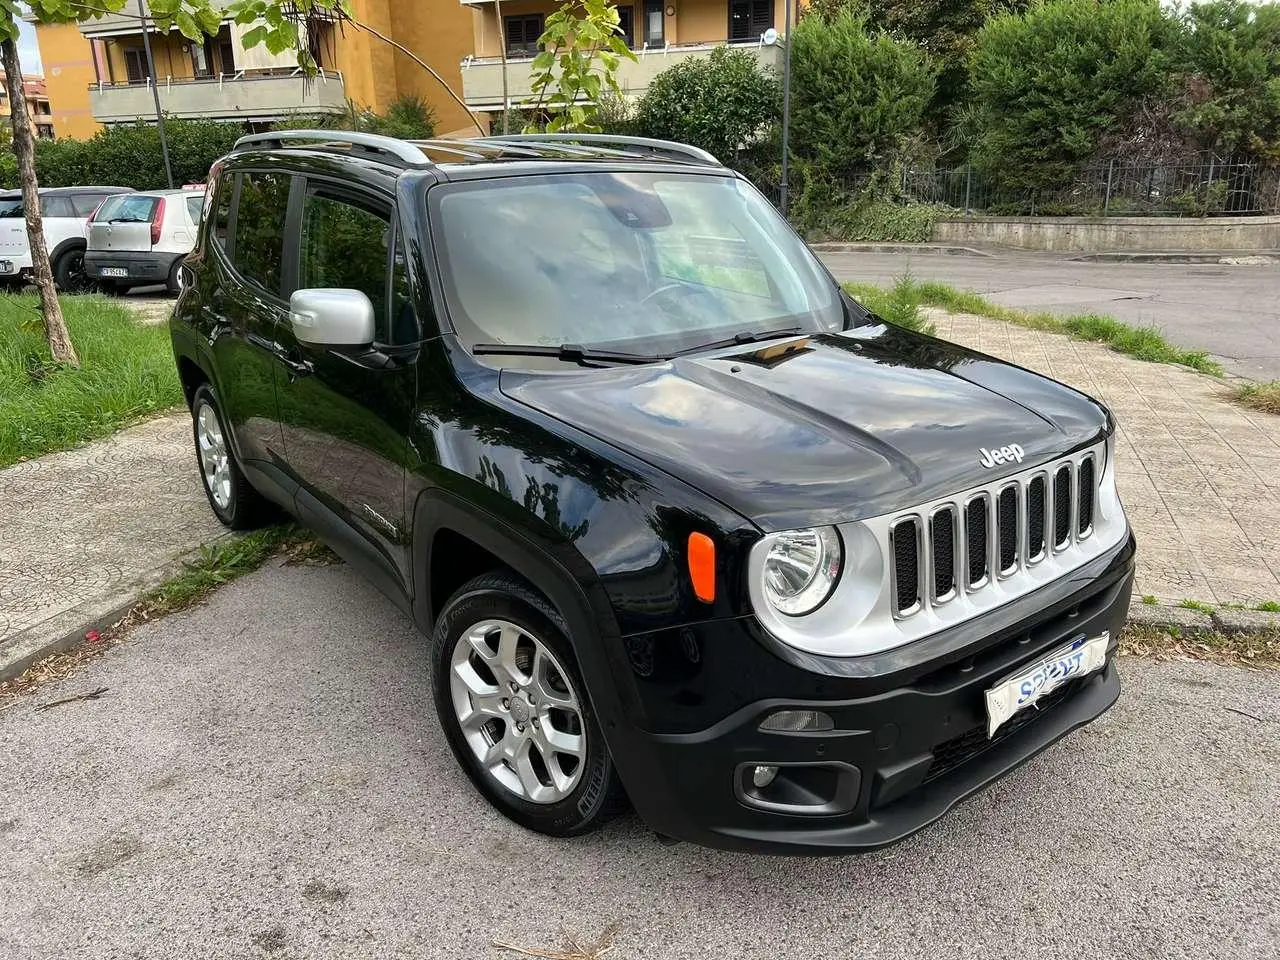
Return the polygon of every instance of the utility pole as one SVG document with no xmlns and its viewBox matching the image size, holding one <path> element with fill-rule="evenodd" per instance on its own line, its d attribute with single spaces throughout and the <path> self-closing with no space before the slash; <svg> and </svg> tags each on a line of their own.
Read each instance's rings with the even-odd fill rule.
<svg viewBox="0 0 1280 960">
<path fill-rule="evenodd" d="M 791 52 L 792 8 L 795 0 L 785 0 L 786 5 L 784 30 L 785 38 L 783 77 L 782 159 L 780 193 L 780 210 L 784 217 L 787 215 L 789 196 L 789 171 L 790 167 L 789 150 L 790 95 L 791 79 Z"/>
<path fill-rule="evenodd" d="M 155 67 L 149 35 L 150 29 L 145 0 L 139 0 L 139 11 L 149 78 L 152 90 L 159 138 L 168 186 L 171 190 L 174 185 L 163 115 L 158 92 L 158 79 Z"/>
</svg>

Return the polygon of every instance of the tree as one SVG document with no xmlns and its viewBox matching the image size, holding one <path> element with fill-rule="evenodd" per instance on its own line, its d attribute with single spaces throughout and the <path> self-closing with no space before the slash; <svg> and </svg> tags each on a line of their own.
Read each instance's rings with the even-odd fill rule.
<svg viewBox="0 0 1280 960">
<path fill-rule="evenodd" d="M 599 132 L 600 128 L 595 122 L 594 107 L 604 94 L 623 95 L 616 78 L 621 59 L 637 60 L 621 34 L 620 19 L 616 6 L 608 0 L 567 0 L 547 18 L 539 43 L 540 50 L 532 64 L 533 77 L 531 88 L 538 98 L 531 106 L 535 114 L 544 110 L 551 115 L 546 127 L 548 132 Z M 536 119 L 526 126 L 526 132 L 536 128 Z"/>
<path fill-rule="evenodd" d="M 1168 84 L 1172 32 L 1157 0 L 1051 0 L 1022 14 L 1005 14 L 991 19 L 979 32 L 971 59 L 971 100 L 966 119 L 974 162 L 1008 186 L 1034 189 L 1065 181 L 1078 164 L 1094 155 L 1102 139 L 1124 122 L 1143 98 L 1162 94 Z"/>
<path fill-rule="evenodd" d="M 753 56 L 743 50 L 720 46 L 706 58 L 690 57 L 663 71 L 650 84 L 637 108 L 636 125 L 642 135 L 685 142 L 705 149 L 725 163 L 733 163 L 740 148 L 752 146 L 769 135 L 781 114 L 781 87 L 774 72 L 762 72 Z"/>
</svg>

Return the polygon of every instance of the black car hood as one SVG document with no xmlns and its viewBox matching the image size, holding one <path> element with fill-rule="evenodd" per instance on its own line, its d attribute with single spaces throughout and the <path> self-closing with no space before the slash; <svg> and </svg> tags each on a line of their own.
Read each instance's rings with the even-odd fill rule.
<svg viewBox="0 0 1280 960">
<path fill-rule="evenodd" d="M 1087 396 L 1042 376 L 949 343 L 886 325 L 793 341 L 795 348 L 778 355 L 787 341 L 639 367 L 618 367 L 563 374 L 536 373 L 508 368 L 501 375 L 505 395 L 622 448 L 706 492 L 768 531 L 881 515 L 964 490 L 1044 462 L 1104 435 L 1107 412 Z M 1017 444 L 1024 459 L 984 469 L 980 452 Z"/>
</svg>

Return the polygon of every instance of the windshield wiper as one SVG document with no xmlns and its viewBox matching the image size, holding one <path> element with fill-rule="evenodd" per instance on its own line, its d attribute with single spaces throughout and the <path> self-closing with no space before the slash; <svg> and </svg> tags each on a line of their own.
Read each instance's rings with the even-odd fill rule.
<svg viewBox="0 0 1280 960">
<path fill-rule="evenodd" d="M 496 355 L 548 357 L 588 365 L 596 363 L 642 364 L 662 362 L 670 358 L 659 355 L 650 355 L 595 349 L 576 344 L 563 344 L 555 346 L 528 344 L 481 343 L 473 346 L 470 351 L 477 355 Z"/>
<path fill-rule="evenodd" d="M 121 217 L 107 220 L 107 224 L 128 223 L 150 223 L 150 219 L 140 218 L 132 218 Z"/>
<path fill-rule="evenodd" d="M 744 345 L 801 333 L 801 326 L 791 326 L 762 332 L 745 331 L 737 333 L 733 337 L 705 343 L 679 351 L 679 355 L 728 347 Z"/>
</svg>

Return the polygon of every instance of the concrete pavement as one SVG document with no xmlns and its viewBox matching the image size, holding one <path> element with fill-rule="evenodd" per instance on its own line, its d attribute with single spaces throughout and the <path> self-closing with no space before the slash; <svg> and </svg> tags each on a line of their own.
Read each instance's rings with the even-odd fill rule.
<svg viewBox="0 0 1280 960">
<path fill-rule="evenodd" d="M 1134 325 L 1157 325 L 1173 343 L 1214 353 L 1230 374 L 1263 380 L 1280 379 L 1280 265 L 1246 265 L 1079 262 L 1051 255 L 1001 252 L 992 257 L 844 252 L 820 254 L 838 279 L 888 285 L 908 270 L 916 279 L 941 281 L 983 294 L 997 303 L 1026 310 L 1067 314 L 1091 312 L 1109 314 Z"/>
<path fill-rule="evenodd" d="M 1200 663 L 1122 662 L 1125 692 L 1116 708 L 909 841 L 868 857 L 829 859 L 759 858 L 661 842 L 630 815 L 578 841 L 554 841 L 525 832 L 489 809 L 455 765 L 432 712 L 423 639 L 391 605 L 348 568 L 269 567 L 224 589 L 200 608 L 150 624 L 39 700 L 107 687 L 104 697 L 39 712 L 29 700 L 0 714 L 0 876 L 0 954 L 10 960 L 62 957 L 498 958 L 494 939 L 541 950 L 559 945 L 562 925 L 590 938 L 618 922 L 617 960 L 880 958 L 1170 958 L 1270 960 L 1280 939 L 1280 676 Z"/>
</svg>

